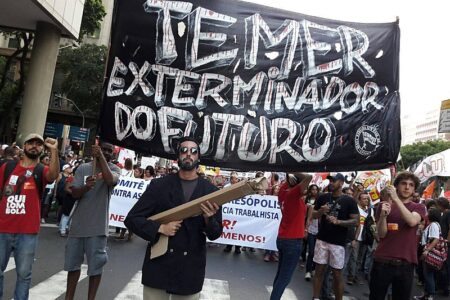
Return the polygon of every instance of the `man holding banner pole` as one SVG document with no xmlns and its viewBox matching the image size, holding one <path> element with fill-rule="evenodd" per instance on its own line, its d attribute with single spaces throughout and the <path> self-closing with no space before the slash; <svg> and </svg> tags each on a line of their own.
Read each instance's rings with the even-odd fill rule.
<svg viewBox="0 0 450 300">
<path fill-rule="evenodd" d="M 270 300 L 279 300 L 283 294 L 286 287 L 289 284 L 298 262 L 302 251 L 302 244 L 305 233 L 306 204 L 304 198 L 306 190 L 312 178 L 309 174 L 298 173 L 294 174 L 288 174 L 287 181 L 280 188 L 278 196 L 278 200 L 280 204 L 282 213 L 282 217 L 279 228 L 277 240 L 277 246 L 279 253 L 279 260 L 277 272 L 274 281 Z"/>
<path fill-rule="evenodd" d="M 76 171 L 72 188 L 72 196 L 79 201 L 72 214 L 72 221 L 66 246 L 64 270 L 68 271 L 67 280 L 67 289 L 65 299 L 69 300 L 74 299 L 76 288 L 81 272 L 81 266 L 86 255 L 88 267 L 87 274 L 89 278 L 88 300 L 95 299 L 97 291 L 101 281 L 103 266 L 107 263 L 108 257 L 106 250 L 109 228 L 108 224 L 109 216 L 109 204 L 110 196 L 114 187 L 118 182 L 120 174 L 120 169 L 110 162 L 113 155 L 114 145 L 102 141 L 99 145 L 92 145 L 92 154 L 94 161 L 80 165 Z"/>
<path fill-rule="evenodd" d="M 149 242 L 145 256 L 143 267 L 142 282 L 144 286 L 143 298 L 150 300 L 199 300 L 205 276 L 206 256 L 206 238 L 213 240 L 219 238 L 222 233 L 222 215 L 218 204 L 207 202 L 200 205 L 204 214 L 164 224 L 147 219 L 148 217 L 167 210 L 216 191 L 217 187 L 197 175 L 197 169 L 200 159 L 199 145 L 193 138 L 185 137 L 180 140 L 178 150 L 178 164 L 181 170 L 176 174 L 170 174 L 159 179 L 152 180 L 147 189 L 129 213 L 124 222 L 128 229 Z M 161 256 L 150 258 L 152 247 L 160 240 L 161 236 L 168 236 L 168 251 Z"/>
</svg>

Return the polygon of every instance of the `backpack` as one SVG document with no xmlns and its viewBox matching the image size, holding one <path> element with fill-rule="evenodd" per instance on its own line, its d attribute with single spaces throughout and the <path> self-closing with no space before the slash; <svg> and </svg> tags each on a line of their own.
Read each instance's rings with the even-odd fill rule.
<svg viewBox="0 0 450 300">
<path fill-rule="evenodd" d="M 66 177 L 63 175 L 61 175 L 61 178 L 58 183 L 56 187 L 56 196 L 57 198 L 62 200 L 65 196 L 66 194 L 65 189 L 65 185 L 67 177 Z"/>
<path fill-rule="evenodd" d="M 367 245 L 372 246 L 375 239 L 376 231 L 376 224 L 372 216 L 373 207 L 369 207 L 369 212 L 364 222 L 362 232 L 362 239 L 363 243 Z"/>
<path fill-rule="evenodd" d="M 43 175 L 44 165 L 40 163 L 38 163 L 35 167 L 33 171 L 32 176 L 34 178 L 36 186 L 38 191 L 39 199 L 42 199 L 42 197 L 44 190 L 43 179 Z M 6 183 L 12 173 L 17 165 L 17 162 L 14 160 L 10 160 L 6 162 L 5 161 L 5 165 L 3 181 L 1 184 L 0 193 L 1 196 L 3 194 L 3 190 Z"/>
</svg>

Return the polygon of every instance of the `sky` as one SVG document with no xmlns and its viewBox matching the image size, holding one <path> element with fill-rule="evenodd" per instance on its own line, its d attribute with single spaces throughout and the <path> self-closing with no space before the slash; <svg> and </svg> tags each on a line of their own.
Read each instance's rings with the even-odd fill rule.
<svg viewBox="0 0 450 300">
<path fill-rule="evenodd" d="M 401 33 L 400 46 L 400 91 L 402 115 L 408 114 L 412 116 L 428 111 L 434 108 L 439 108 L 442 100 L 450 99 L 450 22 L 447 15 L 450 10 L 450 3 L 442 0 L 416 1 L 382 0 L 370 1 L 358 0 L 331 0 L 309 1 L 285 0 L 245 0 L 247 1 L 269 6 L 276 4 L 279 8 L 315 16 L 353 22 L 390 22 L 395 21 L 398 15 Z"/>
</svg>

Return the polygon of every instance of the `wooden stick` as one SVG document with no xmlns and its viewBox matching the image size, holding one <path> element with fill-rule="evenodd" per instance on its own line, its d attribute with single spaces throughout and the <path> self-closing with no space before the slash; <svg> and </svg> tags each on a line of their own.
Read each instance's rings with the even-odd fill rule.
<svg viewBox="0 0 450 300">
<path fill-rule="evenodd" d="M 95 157 L 93 157 L 92 170 L 92 176 L 96 176 L 96 170 L 97 158 Z M 98 145 L 98 137 L 96 137 L 94 143 L 96 145 Z"/>
</svg>

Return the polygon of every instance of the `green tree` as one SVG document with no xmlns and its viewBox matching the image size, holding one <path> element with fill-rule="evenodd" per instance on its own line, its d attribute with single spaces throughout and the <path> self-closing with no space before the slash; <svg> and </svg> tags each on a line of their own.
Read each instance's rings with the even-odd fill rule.
<svg viewBox="0 0 450 300">
<path fill-rule="evenodd" d="M 92 44 L 84 44 L 77 48 L 66 48 L 61 50 L 58 60 L 59 66 L 64 74 L 64 78 L 61 89 L 62 93 L 68 98 L 76 102 L 79 108 L 85 112 L 96 115 L 98 113 L 102 95 L 102 88 L 107 51 L 106 46 L 99 46 Z"/>
<path fill-rule="evenodd" d="M 106 12 L 101 0 L 87 0 L 85 3 L 82 21 L 80 31 L 80 35 L 79 39 L 81 40 L 85 35 L 91 35 L 95 33 L 95 31 L 99 29 L 101 25 L 101 22 L 106 15 Z"/>
<path fill-rule="evenodd" d="M 441 152 L 450 148 L 450 141 L 438 140 L 432 140 L 434 141 L 420 142 L 409 145 L 403 146 L 400 151 L 402 158 L 404 167 L 406 168 L 428 156 Z"/>
<path fill-rule="evenodd" d="M 27 60 L 32 47 L 32 42 L 34 38 L 34 34 L 30 32 L 18 31 L 8 31 L 0 30 L 0 34 L 17 40 L 18 48 L 9 56 L 5 57 L 1 57 L 0 64 L 0 114 L 2 117 L 0 120 L 0 136 L 8 136 L 11 140 L 10 124 L 16 121 L 16 112 L 15 108 L 18 101 L 23 95 L 26 82 Z M 95 33 L 96 30 L 100 28 L 101 22 L 106 14 L 105 9 L 100 0 L 86 0 L 80 30 L 80 41 L 85 35 Z"/>
</svg>

